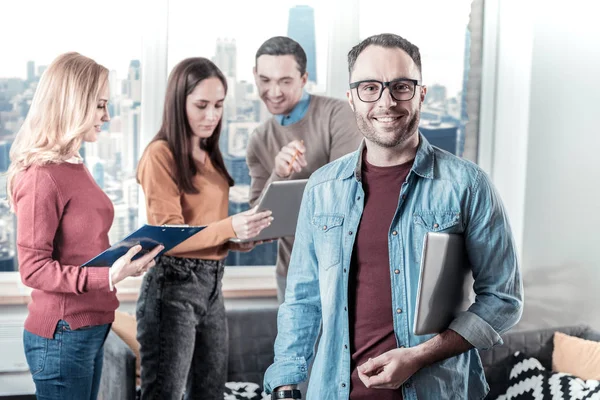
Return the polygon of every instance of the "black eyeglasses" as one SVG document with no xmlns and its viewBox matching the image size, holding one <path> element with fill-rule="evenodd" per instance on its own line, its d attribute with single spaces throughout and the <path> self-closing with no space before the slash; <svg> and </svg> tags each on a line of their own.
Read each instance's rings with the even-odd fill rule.
<svg viewBox="0 0 600 400">
<path fill-rule="evenodd" d="M 378 101 L 381 97 L 384 89 L 387 87 L 392 98 L 397 101 L 406 101 L 411 100 L 414 96 L 416 91 L 416 87 L 420 85 L 420 81 L 406 78 L 402 78 L 387 82 L 383 82 L 376 80 L 366 80 L 350 83 L 350 89 L 357 89 L 358 96 L 361 101 L 369 103 Z"/>
</svg>

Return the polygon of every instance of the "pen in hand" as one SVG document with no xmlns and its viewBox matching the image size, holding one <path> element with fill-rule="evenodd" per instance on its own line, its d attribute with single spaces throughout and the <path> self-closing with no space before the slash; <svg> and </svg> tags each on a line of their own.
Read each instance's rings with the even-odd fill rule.
<svg viewBox="0 0 600 400">
<path fill-rule="evenodd" d="M 289 164 L 288 173 L 288 175 L 292 173 L 293 165 L 296 160 L 300 154 L 300 152 L 297 148 Z M 303 140 L 302 139 L 299 143 L 304 144 Z"/>
</svg>

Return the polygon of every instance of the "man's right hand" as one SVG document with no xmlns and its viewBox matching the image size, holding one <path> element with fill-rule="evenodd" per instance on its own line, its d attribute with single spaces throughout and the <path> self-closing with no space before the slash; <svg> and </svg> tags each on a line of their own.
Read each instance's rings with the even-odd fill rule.
<svg viewBox="0 0 600 400">
<path fill-rule="evenodd" d="M 300 172 L 302 168 L 307 166 L 304 154 L 306 149 L 302 141 L 294 140 L 282 148 L 275 158 L 275 174 L 281 178 L 286 178 L 290 176 L 292 172 Z"/>
</svg>

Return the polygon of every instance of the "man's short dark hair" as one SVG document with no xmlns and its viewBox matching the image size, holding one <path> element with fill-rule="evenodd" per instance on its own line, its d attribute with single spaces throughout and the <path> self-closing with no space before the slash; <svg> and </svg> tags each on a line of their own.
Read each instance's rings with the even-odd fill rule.
<svg viewBox="0 0 600 400">
<path fill-rule="evenodd" d="M 262 44 L 256 52 L 255 61 L 255 66 L 260 55 L 271 55 L 276 56 L 289 55 L 293 55 L 297 63 L 301 75 L 304 75 L 306 71 L 307 60 L 306 53 L 299 43 L 288 37 L 282 36 L 276 36 L 269 39 Z"/>
<path fill-rule="evenodd" d="M 421 58 L 419 48 L 402 37 L 395 34 L 385 33 L 383 34 L 374 35 L 365 39 L 349 51 L 348 56 L 348 61 L 349 75 L 351 75 L 356 61 L 360 53 L 366 48 L 371 45 L 374 45 L 386 48 L 399 48 L 406 52 L 409 55 L 416 65 L 420 73 L 422 72 L 421 67 Z"/>
</svg>

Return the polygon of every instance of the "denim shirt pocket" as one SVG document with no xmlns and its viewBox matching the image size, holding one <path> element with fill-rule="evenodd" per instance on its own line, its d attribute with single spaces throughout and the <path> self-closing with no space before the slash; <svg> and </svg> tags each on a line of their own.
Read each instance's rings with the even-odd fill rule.
<svg viewBox="0 0 600 400">
<path fill-rule="evenodd" d="M 342 237 L 344 214 L 315 214 L 312 219 L 312 223 L 314 231 L 314 241 L 315 251 L 319 265 L 326 270 L 340 263 L 342 250 Z"/>
<path fill-rule="evenodd" d="M 461 212 L 457 210 L 432 211 L 426 210 L 413 212 L 413 244 L 415 254 L 418 260 L 420 260 L 424 238 L 427 232 L 460 233 L 463 231 L 462 226 Z"/>
</svg>

